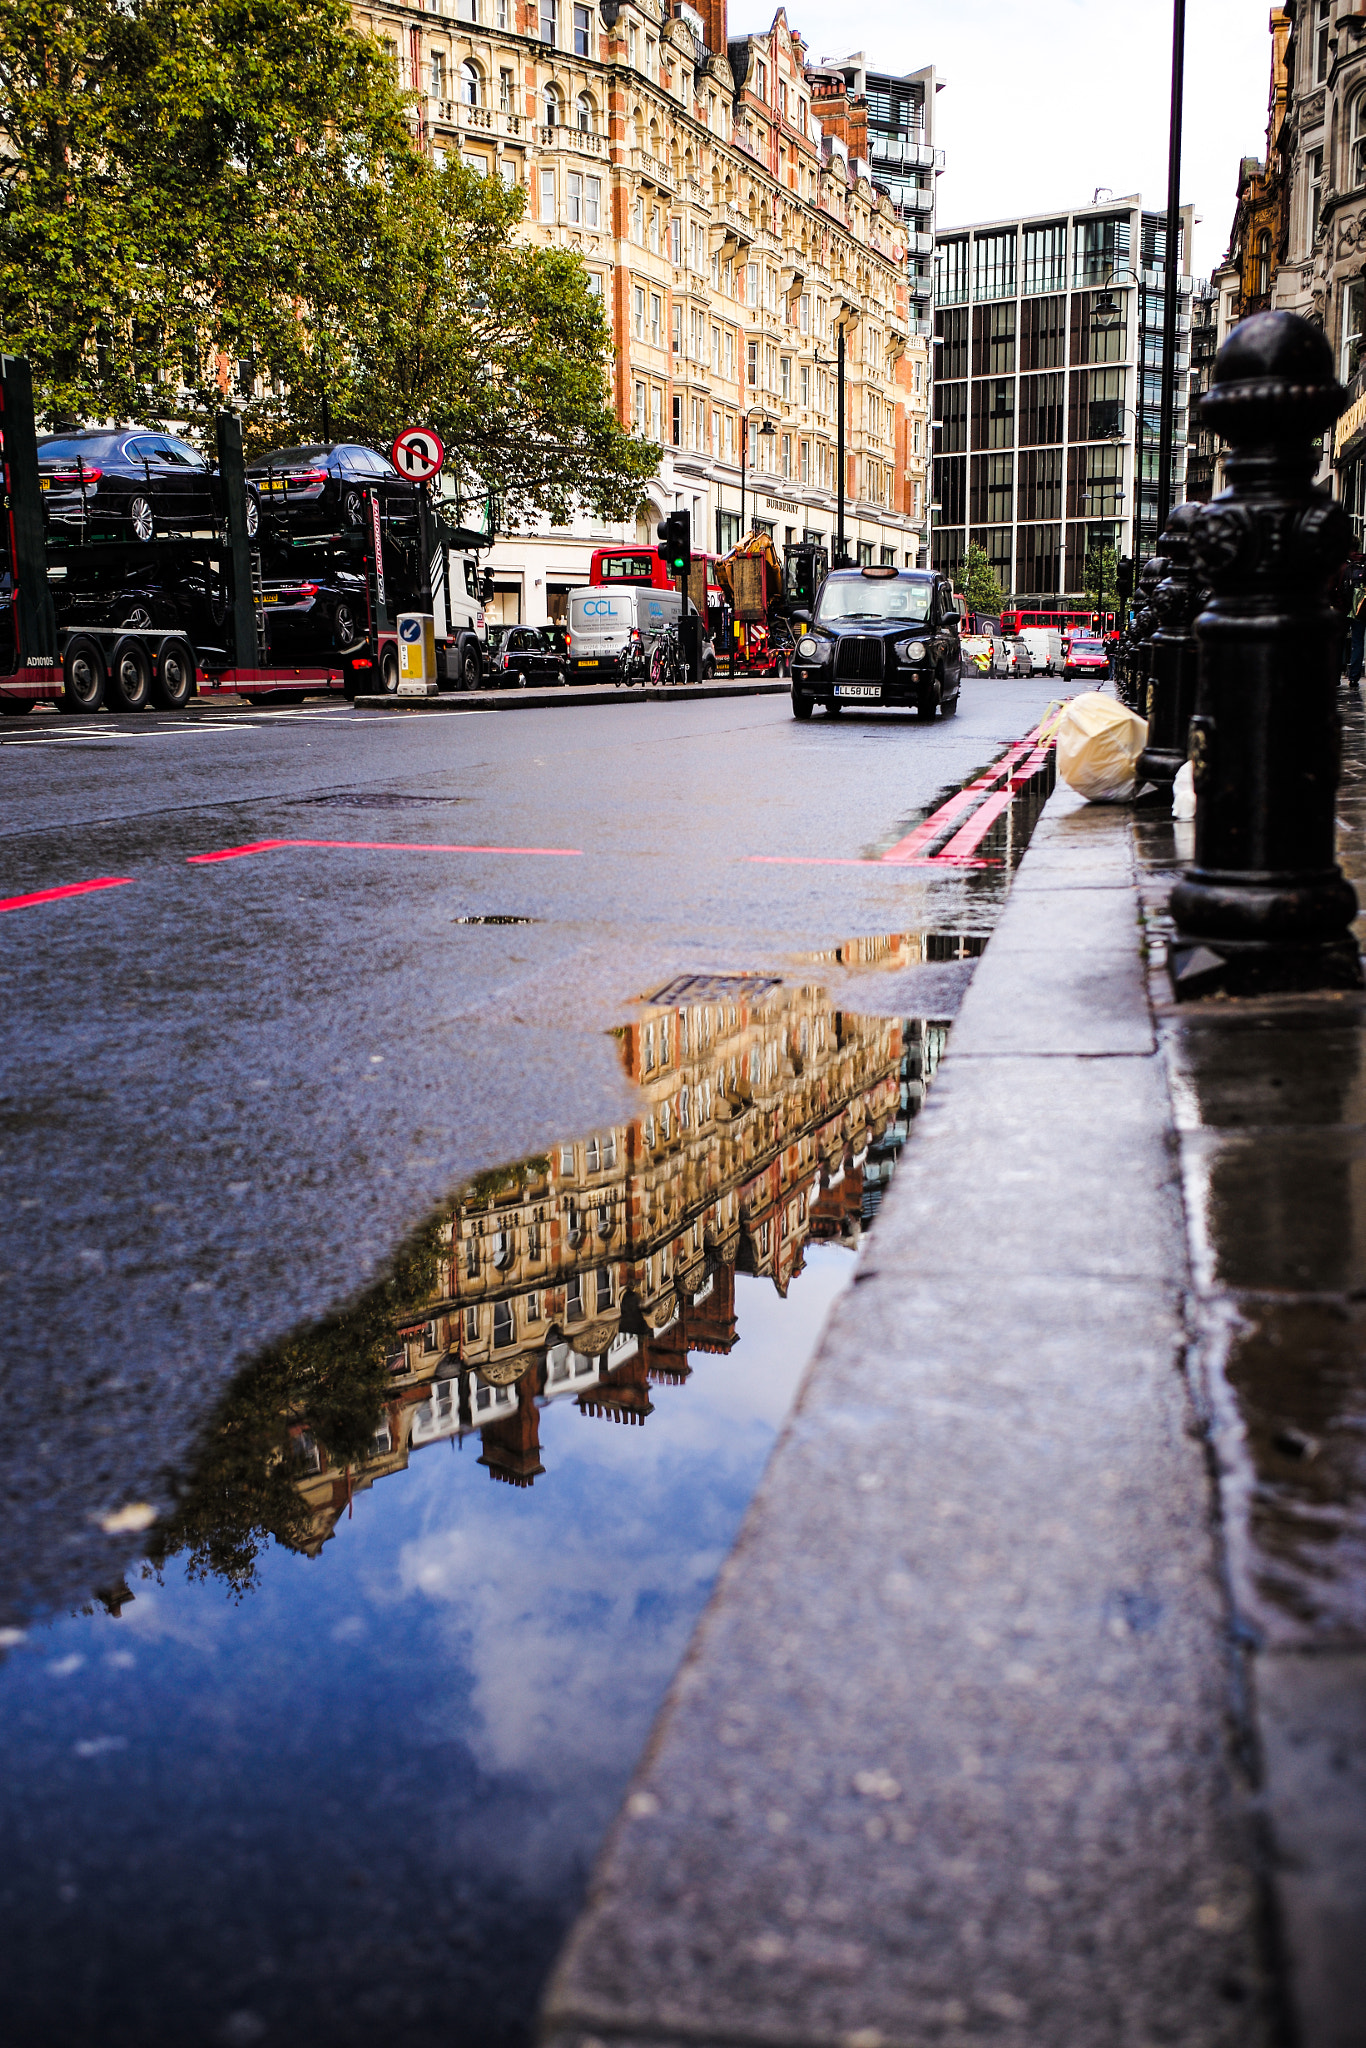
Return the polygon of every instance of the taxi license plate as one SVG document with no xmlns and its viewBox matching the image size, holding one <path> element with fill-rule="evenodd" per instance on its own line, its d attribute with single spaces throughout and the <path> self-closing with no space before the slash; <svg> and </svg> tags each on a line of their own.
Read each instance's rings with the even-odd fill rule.
<svg viewBox="0 0 1366 2048">
<path fill-rule="evenodd" d="M 836 684 L 835 695 L 841 698 L 880 700 L 882 692 L 880 685 L 866 684 Z"/>
</svg>

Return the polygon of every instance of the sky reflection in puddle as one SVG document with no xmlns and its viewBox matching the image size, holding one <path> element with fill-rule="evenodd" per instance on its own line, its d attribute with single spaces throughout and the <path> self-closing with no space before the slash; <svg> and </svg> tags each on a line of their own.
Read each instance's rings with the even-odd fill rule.
<svg viewBox="0 0 1366 2048">
<path fill-rule="evenodd" d="M 400 1251 L 390 1280 L 335 1317 L 272 1348 L 234 1381 L 169 1520 L 148 1533 L 149 1563 L 87 1611 L 16 1642 L 3 1676 L 11 1851 L 0 1877 L 7 1957 L 0 2013 L 9 2043 L 521 2042 L 589 1865 L 794 1396 L 829 1305 L 843 1287 L 948 1034 L 944 1024 L 841 1012 L 822 989 L 748 977 L 688 978 L 660 991 L 616 1035 L 640 1102 L 633 1119 L 470 1182 Z M 945 957 L 911 934 L 894 959 Z M 858 941 L 841 965 L 878 949 Z"/>
</svg>

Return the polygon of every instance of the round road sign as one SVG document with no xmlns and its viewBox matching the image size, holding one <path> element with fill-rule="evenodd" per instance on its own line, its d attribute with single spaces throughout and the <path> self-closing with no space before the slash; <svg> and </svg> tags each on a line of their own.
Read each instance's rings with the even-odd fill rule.
<svg viewBox="0 0 1366 2048">
<path fill-rule="evenodd" d="M 399 433 L 392 444 L 391 461 L 399 475 L 414 481 L 428 481 L 439 473 L 444 463 L 444 445 L 436 432 L 411 426 Z"/>
</svg>

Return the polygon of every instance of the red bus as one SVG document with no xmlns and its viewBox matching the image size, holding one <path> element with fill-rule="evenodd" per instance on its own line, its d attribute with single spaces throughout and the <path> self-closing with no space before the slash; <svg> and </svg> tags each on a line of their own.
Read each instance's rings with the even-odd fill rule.
<svg viewBox="0 0 1366 2048">
<path fill-rule="evenodd" d="M 595 548 L 590 561 L 590 586 L 609 584 L 643 585 L 667 590 L 676 587 L 659 550 L 648 546 Z M 689 596 L 696 605 L 701 581 L 705 576 L 706 602 L 709 609 L 723 604 L 724 597 L 716 575 L 716 555 L 694 552 L 691 557 Z"/>
<path fill-rule="evenodd" d="M 1051 628 L 1065 633 L 1080 632 L 1112 639 L 1120 629 L 1120 615 L 1112 611 L 1051 609 L 1043 608 L 1009 608 L 1002 611 L 999 630 L 1003 636 L 1010 637 L 1029 627 Z"/>
</svg>

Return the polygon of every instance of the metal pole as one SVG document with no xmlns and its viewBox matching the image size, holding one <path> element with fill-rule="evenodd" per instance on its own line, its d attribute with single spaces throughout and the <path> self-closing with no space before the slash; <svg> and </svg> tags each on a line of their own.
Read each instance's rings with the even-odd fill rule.
<svg viewBox="0 0 1366 2048">
<path fill-rule="evenodd" d="M 1157 521 L 1157 537 L 1164 532 L 1172 498 L 1174 401 L 1178 292 L 1177 252 L 1179 232 L 1185 8 L 1185 0 L 1173 0 L 1173 41 L 1166 226 L 1166 253 L 1164 283 L 1164 315 Z"/>
<path fill-rule="evenodd" d="M 841 323 L 837 337 L 837 501 L 836 566 L 844 566 L 845 556 L 845 332 Z"/>
<path fill-rule="evenodd" d="M 742 415 L 741 426 L 741 470 L 740 493 L 740 512 L 741 542 L 745 537 L 745 501 L 748 429 L 748 413 Z"/>
</svg>

